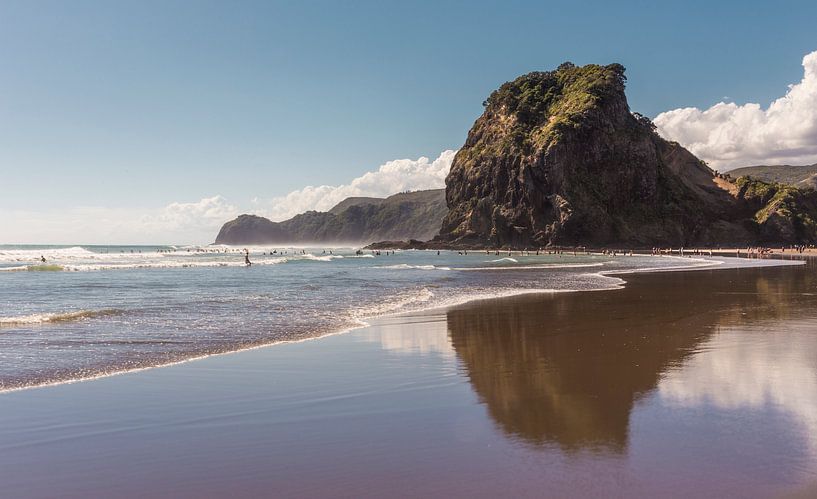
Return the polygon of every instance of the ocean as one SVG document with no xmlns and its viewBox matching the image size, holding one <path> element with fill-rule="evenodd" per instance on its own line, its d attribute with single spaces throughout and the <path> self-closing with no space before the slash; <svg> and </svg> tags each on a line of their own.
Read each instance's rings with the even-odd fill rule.
<svg viewBox="0 0 817 499">
<path fill-rule="evenodd" d="M 0 391 L 86 379 L 283 342 L 303 341 L 364 326 L 368 318 L 458 304 L 471 300 L 536 292 L 557 292 L 616 289 L 624 283 L 615 273 L 723 265 L 723 259 L 582 254 L 526 254 L 501 252 L 407 251 L 356 254 L 356 248 L 311 248 L 249 247 L 252 266 L 244 265 L 244 248 L 217 246 L 4 246 L 0 246 Z"/>
</svg>

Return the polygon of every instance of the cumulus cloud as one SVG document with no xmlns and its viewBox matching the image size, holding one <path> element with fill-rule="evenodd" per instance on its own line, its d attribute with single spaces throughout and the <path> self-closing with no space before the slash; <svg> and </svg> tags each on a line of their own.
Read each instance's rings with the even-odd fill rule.
<svg viewBox="0 0 817 499">
<path fill-rule="evenodd" d="M 341 201 L 349 197 L 384 197 L 404 191 L 443 188 L 445 178 L 449 171 L 456 151 L 446 149 L 433 162 L 426 157 L 421 157 L 415 160 L 409 159 L 401 159 L 390 161 L 380 166 L 376 171 L 372 171 L 354 179 L 347 184 L 336 186 L 308 186 L 285 195 L 266 201 L 255 201 L 255 213 L 269 218 L 275 221 L 281 221 L 308 210 L 327 211 Z"/>
<path fill-rule="evenodd" d="M 152 227 L 162 230 L 195 230 L 202 229 L 206 230 L 219 226 L 225 221 L 236 216 L 239 210 L 220 195 L 204 198 L 197 202 L 185 203 L 173 202 L 156 213 L 150 213 L 142 216 L 140 222 L 145 227 Z"/>
<path fill-rule="evenodd" d="M 3 242 L 13 243 L 100 244 L 195 244 L 211 242 L 221 225 L 238 214 L 240 210 L 218 195 L 194 202 L 184 203 L 174 202 L 162 208 L 141 208 L 81 207 L 59 210 L 35 211 L 18 210 L 0 211 L 0 230 Z"/>
<path fill-rule="evenodd" d="M 218 195 L 203 198 L 193 202 L 174 202 L 162 207 L 132 208 L 106 207 L 81 207 L 46 211 L 0 210 L 0 243 L 76 244 L 206 244 L 213 241 L 222 224 L 242 213 L 252 212 L 276 220 L 283 220 L 308 210 L 325 211 L 344 199 L 353 196 L 385 197 L 403 191 L 442 188 L 456 151 L 448 150 L 443 152 L 433 161 L 425 157 L 389 161 L 378 168 L 339 186 L 309 186 L 282 196 L 269 199 L 250 198 L 246 203 L 237 205 Z"/>
<path fill-rule="evenodd" d="M 759 164 L 808 164 L 817 162 L 817 51 L 808 54 L 803 58 L 804 76 L 800 82 L 790 85 L 786 94 L 773 102 L 765 110 L 757 103 L 738 104 L 721 102 L 705 110 L 692 107 L 676 109 L 659 114 L 654 121 L 663 137 L 679 142 L 716 169 L 726 170 L 738 167 Z"/>
</svg>

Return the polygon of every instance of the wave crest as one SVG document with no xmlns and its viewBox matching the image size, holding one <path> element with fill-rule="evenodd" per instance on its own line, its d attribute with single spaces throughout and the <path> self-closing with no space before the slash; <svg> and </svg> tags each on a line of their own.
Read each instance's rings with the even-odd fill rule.
<svg viewBox="0 0 817 499">
<path fill-rule="evenodd" d="M 83 310 L 67 312 L 47 313 L 42 313 L 17 316 L 0 317 L 0 327 L 8 326 L 33 325 L 46 323 L 65 322 L 105 316 L 118 315 L 124 312 L 122 310 L 114 309 L 103 309 L 101 310 Z"/>
</svg>

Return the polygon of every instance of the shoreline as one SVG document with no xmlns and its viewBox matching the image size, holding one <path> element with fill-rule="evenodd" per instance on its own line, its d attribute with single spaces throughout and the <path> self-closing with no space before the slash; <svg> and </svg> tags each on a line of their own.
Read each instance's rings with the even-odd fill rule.
<svg viewBox="0 0 817 499">
<path fill-rule="evenodd" d="M 475 294 L 462 295 L 453 301 L 416 309 L 388 312 L 353 319 L 358 323 L 314 336 L 297 339 L 272 341 L 226 351 L 206 353 L 154 365 L 149 365 L 80 377 L 22 386 L 0 389 L 0 397 L 9 393 L 88 382 L 111 377 L 176 366 L 199 361 L 211 358 L 243 353 L 260 349 L 319 340 L 348 333 L 376 325 L 379 320 L 410 315 L 439 312 L 481 301 L 498 300 L 529 295 L 541 295 L 561 293 L 571 293 L 613 291 L 622 289 L 627 285 L 627 281 L 619 276 L 655 273 L 687 272 L 709 270 L 728 270 L 732 268 L 727 264 L 732 260 L 768 261 L 766 262 L 781 261 L 779 264 L 748 265 L 743 268 L 759 268 L 773 266 L 796 266 L 806 263 L 802 258 L 798 264 L 796 260 L 784 260 L 777 258 L 762 258 L 756 259 L 721 256 L 727 260 L 715 260 L 698 257 L 704 255 L 688 255 L 682 256 L 661 254 L 650 256 L 680 259 L 684 261 L 691 260 L 689 265 L 681 265 L 670 267 L 659 267 L 628 270 L 614 270 L 594 272 L 592 274 L 620 281 L 608 287 L 581 289 L 521 289 L 513 291 L 496 292 L 485 295 Z M 589 252 L 585 254 L 598 256 L 603 254 Z M 514 267 L 500 269 L 512 271 Z M 691 261 L 698 261 L 697 265 Z"/>
<path fill-rule="evenodd" d="M 576 245 L 524 246 L 491 246 L 483 244 L 451 244 L 447 242 L 433 240 L 427 241 L 411 240 L 406 241 L 400 240 L 380 241 L 366 244 L 359 249 L 371 251 L 388 250 L 445 251 L 500 252 L 507 252 L 519 252 L 564 253 L 590 254 L 616 251 L 622 254 L 632 252 L 636 254 L 650 254 L 654 250 L 658 250 L 659 254 L 679 254 L 681 250 L 689 252 L 695 251 L 732 254 L 739 250 L 745 253 L 747 249 L 765 248 L 777 253 L 798 253 L 793 244 L 775 243 L 762 243 L 737 245 L 733 243 L 727 244 L 706 244 L 686 246 L 682 245 L 648 245 L 616 243 L 599 246 Z M 813 256 L 817 256 L 817 247 L 804 245 L 804 253 Z"/>
<path fill-rule="evenodd" d="M 813 289 L 817 276 L 812 263 L 807 269 L 792 266 L 742 267 L 721 278 L 722 266 L 661 273 L 647 272 L 629 275 L 616 293 L 541 293 L 468 302 L 458 306 L 386 315 L 346 334 L 211 357 L 179 365 L 40 390 L 23 390 L 0 398 L 0 479 L 9 495 L 30 497 L 137 495 L 195 497 L 211 495 L 239 497 L 389 496 L 404 490 L 430 497 L 540 497 L 543 489 L 560 496 L 602 496 L 614 486 L 632 496 L 703 495 L 765 497 L 809 485 L 817 456 L 813 415 L 814 357 L 813 325 L 817 319 Z M 770 376 L 785 366 L 787 377 Z"/>
</svg>

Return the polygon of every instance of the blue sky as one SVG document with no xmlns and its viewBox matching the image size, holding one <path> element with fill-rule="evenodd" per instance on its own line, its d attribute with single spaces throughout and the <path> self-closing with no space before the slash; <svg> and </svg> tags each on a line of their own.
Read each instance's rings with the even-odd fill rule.
<svg viewBox="0 0 817 499">
<path fill-rule="evenodd" d="M 444 2 L 110 2 L 5 2 L 0 7 L 0 205 L 4 213 L 47 213 L 87 207 L 116 210 L 144 210 L 220 195 L 238 209 L 249 208 L 252 198 L 272 199 L 308 185 L 340 185 L 396 158 L 438 157 L 442 151 L 460 147 L 486 96 L 501 83 L 528 71 L 551 69 L 567 59 L 578 64 L 620 62 L 628 68 L 628 95 L 632 109 L 652 116 L 671 109 L 693 106 L 704 109 L 720 101 L 767 105 L 803 77 L 802 57 L 817 49 L 817 2 Z M 25 242 L 18 226 L 11 240 L 0 231 L 0 242 Z"/>
</svg>

